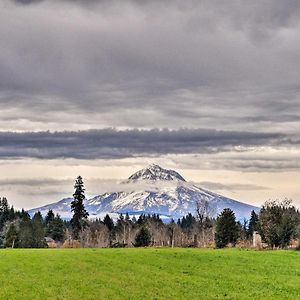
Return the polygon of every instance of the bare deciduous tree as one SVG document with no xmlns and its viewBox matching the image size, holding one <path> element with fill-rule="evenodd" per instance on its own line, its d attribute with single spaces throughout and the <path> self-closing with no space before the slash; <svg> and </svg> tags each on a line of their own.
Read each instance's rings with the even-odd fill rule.
<svg viewBox="0 0 300 300">
<path fill-rule="evenodd" d="M 210 222 L 213 217 L 215 213 L 215 209 L 210 203 L 208 200 L 201 198 L 203 199 L 198 199 L 196 202 L 196 214 L 199 226 L 199 228 L 201 236 L 201 244 L 202 246 L 206 246 L 207 238 L 206 232 L 209 227 L 211 227 L 211 222 Z"/>
</svg>

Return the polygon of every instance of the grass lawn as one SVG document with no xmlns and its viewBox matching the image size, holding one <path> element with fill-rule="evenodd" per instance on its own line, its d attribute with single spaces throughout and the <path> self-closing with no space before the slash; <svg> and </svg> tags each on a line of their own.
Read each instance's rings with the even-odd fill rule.
<svg viewBox="0 0 300 300">
<path fill-rule="evenodd" d="M 0 250 L 0 299 L 300 299 L 300 252 L 292 251 L 256 251 L 232 249 L 220 250 L 192 249 L 160 249 L 150 248 L 148 249 L 28 249 L 6 249 Z"/>
</svg>

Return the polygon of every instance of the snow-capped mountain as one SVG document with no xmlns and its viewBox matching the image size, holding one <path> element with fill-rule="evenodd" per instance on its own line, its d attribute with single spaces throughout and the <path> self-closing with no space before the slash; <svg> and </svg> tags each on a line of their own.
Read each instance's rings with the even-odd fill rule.
<svg viewBox="0 0 300 300">
<path fill-rule="evenodd" d="M 130 176 L 128 180 L 130 181 L 145 180 L 151 180 L 155 181 L 162 180 L 168 181 L 175 180 L 184 181 L 185 183 L 185 180 L 180 174 L 173 170 L 170 170 L 164 169 L 154 163 L 147 168 L 141 170 L 137 172 Z"/>
<path fill-rule="evenodd" d="M 237 201 L 206 190 L 188 182 L 176 171 L 164 169 L 154 164 L 137 172 L 130 176 L 127 180 L 122 182 L 116 186 L 115 192 L 104 193 L 90 199 L 86 199 L 84 204 L 91 217 L 102 217 L 107 213 L 117 216 L 120 213 L 134 215 L 139 215 L 143 213 L 150 214 L 159 214 L 164 218 L 172 218 L 177 219 L 189 213 L 195 214 L 197 201 L 204 199 L 209 202 L 215 216 L 225 208 L 229 208 L 233 210 L 239 220 L 248 219 L 252 210 L 258 211 L 260 208 Z M 50 208 L 56 213 L 60 214 L 63 218 L 71 218 L 70 204 L 73 198 L 66 198 L 58 202 L 48 205 L 30 210 L 29 213 L 32 214 L 38 210 L 45 215 Z"/>
</svg>

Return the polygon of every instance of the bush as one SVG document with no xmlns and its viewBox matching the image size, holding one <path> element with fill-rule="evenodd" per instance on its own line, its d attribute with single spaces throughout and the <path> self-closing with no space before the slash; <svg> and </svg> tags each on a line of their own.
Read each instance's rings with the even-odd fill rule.
<svg viewBox="0 0 300 300">
<path fill-rule="evenodd" d="M 135 241 L 134 246 L 137 247 L 146 247 L 150 245 L 151 241 L 151 235 L 147 227 L 142 227 L 135 237 Z"/>
</svg>

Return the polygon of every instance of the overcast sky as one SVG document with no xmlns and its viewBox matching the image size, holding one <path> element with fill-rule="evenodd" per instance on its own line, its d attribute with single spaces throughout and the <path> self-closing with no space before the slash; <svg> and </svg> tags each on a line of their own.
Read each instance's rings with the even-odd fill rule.
<svg viewBox="0 0 300 300">
<path fill-rule="evenodd" d="M 300 1 L 296 0 L 169 1 L 91 0 L 0 0 L 0 195 L 8 197 L 10 203 L 18 207 L 28 208 L 55 201 L 72 194 L 74 178 L 80 174 L 84 177 L 89 195 L 95 195 L 113 188 L 116 181 L 127 178 L 134 172 L 150 163 L 159 163 L 163 167 L 175 169 L 186 178 L 214 191 L 244 202 L 260 205 L 268 199 L 290 197 L 300 208 Z"/>
</svg>

